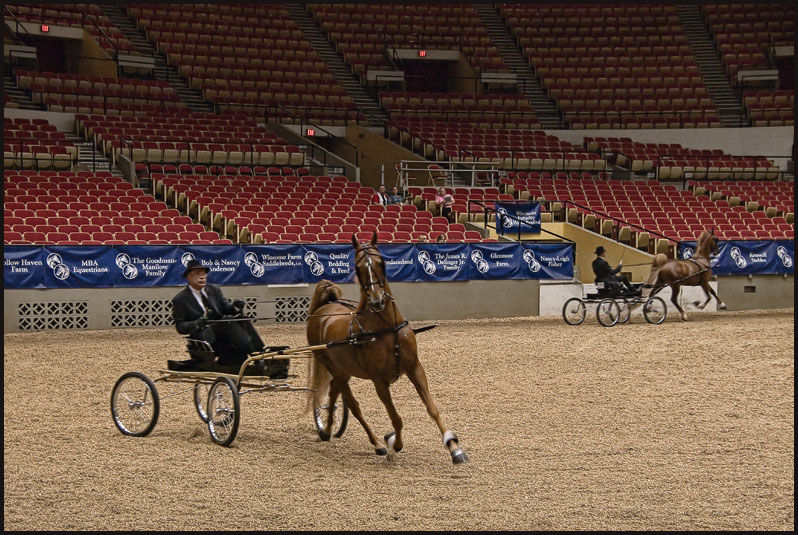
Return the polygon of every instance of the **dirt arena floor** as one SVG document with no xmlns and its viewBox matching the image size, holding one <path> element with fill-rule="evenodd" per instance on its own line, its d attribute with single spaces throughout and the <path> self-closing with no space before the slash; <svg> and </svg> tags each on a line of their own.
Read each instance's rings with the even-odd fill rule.
<svg viewBox="0 0 798 535">
<path fill-rule="evenodd" d="M 686 324 L 671 315 L 663 325 L 650 325 L 636 315 L 630 324 L 603 329 L 591 315 L 582 326 L 569 327 L 559 318 L 523 318 L 442 322 L 437 329 L 417 336 L 433 395 L 449 427 L 458 434 L 471 462 L 455 467 L 409 381 L 404 376 L 391 389 L 405 426 L 405 447 L 394 464 L 376 457 L 360 425 L 352 418 L 343 437 L 328 443 L 318 440 L 302 393 L 263 393 L 243 396 L 240 432 L 229 449 L 214 445 L 195 411 L 189 391 L 162 400 L 160 420 L 148 438 L 123 437 L 113 424 L 108 404 L 113 384 L 122 373 L 138 370 L 154 376 L 168 358 L 184 358 L 184 345 L 172 328 L 77 332 L 4 334 L 4 530 L 794 530 L 794 309 L 694 314 Z M 353 389 L 373 429 L 380 435 L 390 430 L 389 420 L 370 383 L 354 380 Z M 258 326 L 267 343 L 305 346 L 304 325 Z M 295 384 L 305 385 L 306 362 L 294 361 Z M 159 383 L 161 398 L 181 387 Z"/>
</svg>

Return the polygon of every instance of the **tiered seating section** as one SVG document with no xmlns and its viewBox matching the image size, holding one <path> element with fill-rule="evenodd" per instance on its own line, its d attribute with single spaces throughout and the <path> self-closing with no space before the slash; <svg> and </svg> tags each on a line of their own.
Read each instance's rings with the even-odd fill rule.
<svg viewBox="0 0 798 535">
<path fill-rule="evenodd" d="M 450 121 L 432 121 L 421 119 L 391 120 L 389 131 L 392 138 L 401 144 L 414 149 L 426 157 L 433 157 L 439 161 L 464 162 L 472 161 L 493 162 L 496 169 L 527 171 L 540 171 L 576 173 L 575 178 L 590 178 L 605 171 L 606 163 L 597 151 L 589 152 L 584 147 L 575 145 L 539 130 L 526 130 L 510 128 L 483 128 L 470 124 L 460 124 Z"/>
<path fill-rule="evenodd" d="M 599 151 L 611 162 L 640 174 L 655 172 L 659 180 L 707 179 L 778 179 L 780 169 L 771 161 L 763 157 L 748 157 L 728 155 L 720 149 L 690 149 L 677 144 L 635 142 L 629 137 L 585 137 L 585 147 L 591 151 Z"/>
<path fill-rule="evenodd" d="M 340 86 L 319 55 L 306 39 L 284 6 L 270 4 L 228 5 L 204 4 L 176 4 L 170 5 L 138 4 L 128 6 L 128 14 L 136 20 L 139 28 L 147 34 L 148 38 L 188 82 L 191 87 L 202 92 L 205 99 L 216 104 L 220 111 L 236 111 L 263 116 L 266 112 L 270 118 L 283 123 L 297 123 L 300 116 L 317 124 L 347 125 L 366 121 L 347 92 Z"/>
<path fill-rule="evenodd" d="M 248 114 L 234 114 L 222 116 L 211 114 L 174 112 L 130 117 L 95 115 L 76 115 L 77 130 L 85 139 L 94 141 L 104 154 L 115 162 L 122 153 L 149 172 L 175 172 L 225 174 L 253 173 L 256 166 L 304 166 L 305 157 L 298 146 L 289 144 L 275 134 L 258 125 Z"/>
<path fill-rule="evenodd" d="M 670 5 L 599 5 L 579 6 L 531 4 L 501 4 L 501 13 L 539 79 L 573 128 L 672 128 L 721 126 L 716 110 L 703 81 L 674 7 Z"/>
<path fill-rule="evenodd" d="M 48 111 L 74 113 L 106 113 L 130 116 L 136 114 L 183 110 L 187 109 L 187 105 L 181 101 L 175 91 L 166 81 L 103 77 L 77 74 L 14 70 L 19 88 L 31 91 L 33 101 L 44 105 Z"/>
<path fill-rule="evenodd" d="M 687 184 L 697 189 L 701 188 L 714 199 L 725 199 L 731 202 L 740 203 L 757 210 L 764 210 L 769 215 L 785 217 L 794 212 L 794 182 L 774 182 L 764 183 L 741 180 L 734 180 L 730 181 L 693 181 Z"/>
<path fill-rule="evenodd" d="M 5 172 L 4 177 L 4 244 L 56 244 L 60 245 L 97 244 L 137 244 L 142 245 L 190 243 L 197 244 L 230 243 L 230 240 L 222 240 L 217 233 L 207 231 L 204 227 L 141 190 L 109 172 L 37 171 L 21 171 L 17 173 Z"/>
<path fill-rule="evenodd" d="M 771 68 L 767 53 L 769 45 L 793 45 L 795 36 L 794 19 L 794 7 L 793 3 L 771 4 L 756 3 L 744 4 L 728 3 L 730 4 L 707 4 L 701 6 L 706 21 L 717 45 L 727 74 L 732 85 L 737 85 L 737 74 L 738 70 L 766 69 Z"/>
<path fill-rule="evenodd" d="M 74 143 L 66 138 L 64 133 L 57 130 L 56 126 L 49 123 L 47 119 L 11 118 L 5 117 L 3 129 L 4 149 L 4 169 L 71 169 L 78 158 L 78 150 Z"/>
<path fill-rule="evenodd" d="M 92 35 L 105 50 L 118 50 L 130 53 L 135 51 L 135 47 L 124 35 L 121 31 L 103 12 L 97 4 L 76 4 L 51 3 L 47 4 L 29 4 L 21 5 L 7 4 L 8 9 L 21 21 L 56 26 L 83 28 Z M 100 33 L 100 28 L 104 34 Z"/>
<path fill-rule="evenodd" d="M 432 50 L 460 50 L 476 71 L 509 72 L 487 33 L 474 6 L 469 4 L 427 4 L 423 5 L 371 4 L 308 4 L 307 8 L 355 74 L 363 77 L 369 68 L 381 70 L 392 68 L 385 56 L 386 46 L 398 48 L 422 48 Z"/>
<path fill-rule="evenodd" d="M 377 232 L 381 242 L 404 243 L 419 240 L 423 234 L 434 241 L 441 232 L 447 241 L 481 241 L 480 233 L 473 231 L 466 232 L 463 224 L 449 224 L 445 218 L 434 216 L 432 212 L 418 209 L 413 205 L 395 205 L 386 207 L 372 203 L 375 192 L 373 188 L 349 181 L 344 176 L 259 176 L 251 177 L 182 175 L 166 175 L 161 179 L 167 199 L 186 213 L 194 215 L 239 243 L 349 243 L 354 232 L 361 239 L 369 239 L 373 230 Z"/>
<path fill-rule="evenodd" d="M 486 127 L 529 128 L 541 128 L 531 106 L 524 95 L 516 93 L 437 93 L 391 92 L 380 92 L 380 105 L 389 111 L 391 119 L 412 119 L 435 120 L 465 125 L 470 124 Z"/>
<path fill-rule="evenodd" d="M 747 115 L 752 126 L 794 126 L 794 112 L 795 108 L 794 97 L 795 90 L 760 90 L 758 91 L 746 91 L 743 95 L 743 101 Z"/>
</svg>

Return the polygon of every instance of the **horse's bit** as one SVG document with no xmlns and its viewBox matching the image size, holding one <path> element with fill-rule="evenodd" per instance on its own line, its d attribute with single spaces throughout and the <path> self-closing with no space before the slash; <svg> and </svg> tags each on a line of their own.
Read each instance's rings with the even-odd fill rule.
<svg viewBox="0 0 798 535">
<path fill-rule="evenodd" d="M 385 307 L 386 299 L 394 297 L 385 292 L 385 275 L 381 278 L 377 277 L 373 268 L 371 256 L 379 253 L 372 253 L 368 251 L 374 247 L 366 245 L 359 249 L 356 253 L 355 263 L 357 263 L 357 254 L 361 252 L 366 255 L 366 267 L 367 267 L 369 282 L 360 281 L 361 287 L 367 294 L 374 285 L 380 286 L 380 300 L 382 305 L 379 309 L 375 309 L 369 302 L 369 308 L 374 312 L 381 312 Z"/>
</svg>

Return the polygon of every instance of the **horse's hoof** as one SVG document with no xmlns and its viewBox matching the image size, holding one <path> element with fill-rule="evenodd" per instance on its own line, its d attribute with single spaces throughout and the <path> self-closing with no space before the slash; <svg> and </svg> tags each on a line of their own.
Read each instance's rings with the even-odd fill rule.
<svg viewBox="0 0 798 535">
<path fill-rule="evenodd" d="M 395 444 L 396 438 L 395 440 L 396 431 L 384 435 L 384 439 L 387 446 L 393 451 L 398 453 L 403 448 L 396 448 Z"/>
<path fill-rule="evenodd" d="M 468 458 L 466 454 L 462 449 L 458 448 L 451 453 L 453 464 L 462 464 L 468 462 Z"/>
<path fill-rule="evenodd" d="M 318 431 L 318 434 L 322 442 L 323 441 L 329 441 L 331 437 L 330 435 L 322 431 Z"/>
<path fill-rule="evenodd" d="M 696 300 L 692 302 L 692 305 L 698 307 L 700 303 L 698 300 Z"/>
<path fill-rule="evenodd" d="M 384 448 L 377 448 L 375 451 L 376 455 L 381 456 L 386 456 L 387 454 L 387 450 Z"/>
<path fill-rule="evenodd" d="M 719 306 L 719 309 L 721 310 L 725 310 L 727 309 L 727 305 L 726 307 L 725 303 L 721 303 Z"/>
</svg>

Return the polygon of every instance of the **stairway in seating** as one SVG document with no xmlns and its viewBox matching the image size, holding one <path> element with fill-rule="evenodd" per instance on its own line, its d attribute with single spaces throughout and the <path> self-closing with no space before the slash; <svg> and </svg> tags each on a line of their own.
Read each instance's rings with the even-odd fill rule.
<svg viewBox="0 0 798 535">
<path fill-rule="evenodd" d="M 99 4 L 102 10 L 120 30 L 124 35 L 134 46 L 136 50 L 145 56 L 153 57 L 155 61 L 153 73 L 157 80 L 167 82 L 172 86 L 182 102 L 186 104 L 192 112 L 208 113 L 213 111 L 213 105 L 203 99 L 201 93 L 190 88 L 174 67 L 168 65 L 165 59 L 146 38 L 145 34 L 135 26 L 133 22 L 119 5 Z"/>
<path fill-rule="evenodd" d="M 319 26 L 306 10 L 307 4 L 284 4 L 290 15 L 302 31 L 305 37 L 322 58 L 338 82 L 352 97 L 359 110 L 365 114 L 370 126 L 377 127 L 383 127 L 388 118 L 387 114 L 383 111 L 375 100 L 367 94 L 358 79 L 324 35 Z"/>
<path fill-rule="evenodd" d="M 523 55 L 498 11 L 498 7 L 493 4 L 475 4 L 475 8 L 488 34 L 506 65 L 515 73 L 519 82 L 519 89 L 524 93 L 531 105 L 538 120 L 545 129 L 559 129 L 564 128 L 555 104 L 548 97 L 537 79 L 532 73 L 527 60 Z"/>
<path fill-rule="evenodd" d="M 78 149 L 78 161 L 73 170 L 100 171 L 110 171 L 114 176 L 123 177 L 123 175 L 119 168 L 112 166 L 111 162 L 108 158 L 104 156 L 100 150 L 95 150 L 91 141 L 88 141 L 71 132 L 65 132 L 66 139 L 73 142 Z"/>
<path fill-rule="evenodd" d="M 33 102 L 30 94 L 26 91 L 18 87 L 16 83 L 16 79 L 13 74 L 10 67 L 7 65 L 4 74 L 4 88 L 3 93 L 8 99 L 9 103 L 15 103 L 12 105 L 4 105 L 4 107 L 34 110 L 41 110 L 44 108 L 41 105 Z"/>
<path fill-rule="evenodd" d="M 675 6 L 691 50 L 696 59 L 698 67 L 708 91 L 718 111 L 723 127 L 749 126 L 749 122 L 742 105 L 740 97 L 733 91 L 725 72 L 716 46 L 710 35 L 699 4 L 683 4 Z"/>
</svg>

